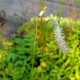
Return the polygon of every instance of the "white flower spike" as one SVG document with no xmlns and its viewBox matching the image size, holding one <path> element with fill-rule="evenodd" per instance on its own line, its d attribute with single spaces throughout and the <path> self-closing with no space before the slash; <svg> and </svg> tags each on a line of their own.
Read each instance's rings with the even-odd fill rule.
<svg viewBox="0 0 80 80">
<path fill-rule="evenodd" d="M 55 39 L 59 48 L 62 53 L 70 53 L 70 48 L 68 48 L 68 46 L 66 42 L 64 40 L 65 37 L 62 32 L 62 28 L 60 28 L 57 22 L 54 18 L 50 18 L 49 20 L 54 23 L 55 29 L 54 27 L 54 31 L 53 31 L 55 35 Z"/>
</svg>

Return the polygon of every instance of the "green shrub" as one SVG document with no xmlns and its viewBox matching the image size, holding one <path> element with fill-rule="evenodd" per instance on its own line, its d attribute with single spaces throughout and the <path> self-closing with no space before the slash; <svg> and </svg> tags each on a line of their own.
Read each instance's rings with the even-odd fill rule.
<svg viewBox="0 0 80 80">
<path fill-rule="evenodd" d="M 76 34 L 77 32 L 74 21 L 71 19 L 65 18 L 61 18 L 60 25 L 63 29 L 63 31 L 66 37 L 65 39 L 69 45 L 69 46 L 71 49 L 71 53 L 69 54 L 63 54 L 61 53 L 56 45 L 55 39 L 53 34 L 53 30 L 54 26 L 53 23 L 47 21 L 48 19 L 53 17 L 54 18 L 58 21 L 59 19 L 58 17 L 54 17 L 53 15 L 48 16 L 50 17 L 46 17 L 42 19 L 40 18 L 35 17 L 31 19 L 28 23 L 24 23 L 22 27 L 20 27 L 18 31 L 17 30 L 18 36 L 23 36 L 21 37 L 17 37 L 10 41 L 12 44 L 13 45 L 9 46 L 8 47 L 5 51 L 5 52 L 2 50 L 4 53 L 8 53 L 7 54 L 3 56 L 5 56 L 4 61 L 4 71 L 2 70 L 0 71 L 1 79 L 2 80 L 6 79 L 9 80 L 80 80 L 80 45 L 80 40 L 79 42 L 80 34 L 80 30 L 78 33 L 78 40 L 76 40 L 77 36 Z M 74 55 L 75 53 L 75 47 L 76 49 L 76 55 Z M 2 58 L 0 58 L 0 64 L 1 62 Z M 78 22 L 78 26 L 79 28 L 79 24 L 80 22 Z M 3 75 L 3 71 L 5 75 L 4 77 Z M 74 43 L 77 42 L 77 44 Z M 1 63 L 0 66 L 1 68 Z M 2 53 L 1 51 L 0 53 Z"/>
</svg>

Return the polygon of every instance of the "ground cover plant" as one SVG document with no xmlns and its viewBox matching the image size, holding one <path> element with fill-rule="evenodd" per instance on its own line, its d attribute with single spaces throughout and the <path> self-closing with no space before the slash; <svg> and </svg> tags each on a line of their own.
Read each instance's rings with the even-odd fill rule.
<svg viewBox="0 0 80 80">
<path fill-rule="evenodd" d="M 1 34 L 0 37 L 1 48 L 0 51 L 0 80 L 80 80 L 80 21 L 77 21 L 76 14 L 76 10 L 77 0 L 75 0 L 75 21 L 70 18 L 65 17 L 61 17 L 62 10 L 62 6 L 63 0 L 61 0 L 61 6 L 60 15 L 59 17 L 51 15 L 46 17 L 43 17 L 43 13 L 45 12 L 46 6 L 44 9 L 44 0 L 42 0 L 42 11 L 39 15 L 39 17 L 35 17 L 31 18 L 29 22 L 26 22 L 20 27 L 15 35 L 12 36 L 14 36 L 12 40 L 5 40 L 2 42 Z M 70 51 L 68 54 L 67 52 L 65 53 L 61 51 L 58 45 L 55 45 L 58 43 L 55 41 L 55 37 L 56 38 L 54 33 L 55 31 L 55 24 L 48 20 L 52 19 L 50 18 L 54 18 L 58 23 L 60 28 L 62 28 L 62 33 L 64 33 L 65 37 L 64 39 L 68 45 L 70 49 Z M 60 38 L 60 33 L 59 36 Z M 62 45 L 61 42 L 60 44 Z"/>
<path fill-rule="evenodd" d="M 55 37 L 53 33 L 54 24 L 51 22 L 46 21 L 50 18 L 53 18 L 58 21 L 60 19 L 57 17 L 55 17 L 51 14 L 50 16 L 42 18 L 42 20 L 40 16 L 39 18 L 37 17 L 32 18 L 27 24 L 25 23 L 18 29 L 17 33 L 13 39 L 9 41 L 4 40 L 4 49 L 2 49 L 0 50 L 1 54 L 0 52 L 0 70 L 1 80 L 79 80 L 80 78 L 80 67 L 79 69 L 80 63 L 80 44 L 79 40 L 80 36 L 80 31 L 78 31 L 78 41 L 77 39 L 76 41 L 77 35 L 77 31 L 75 27 L 75 23 L 72 19 L 66 18 L 61 17 L 60 26 L 62 26 L 64 34 L 66 35 L 66 39 L 65 39 L 71 49 L 70 54 L 64 54 L 59 50 L 57 45 L 56 44 Z M 75 50 L 76 48 L 76 54 L 74 59 Z M 80 24 L 79 20 L 78 23 L 77 27 L 79 27 L 79 22 Z M 77 44 L 73 44 L 76 42 L 77 41 Z M 3 67 L 1 66 L 2 64 L 3 66 Z M 3 56 L 1 56 L 2 55 L 3 53 Z M 5 52 L 4 50 L 5 48 Z M 3 64 L 2 62 L 3 60 Z"/>
</svg>

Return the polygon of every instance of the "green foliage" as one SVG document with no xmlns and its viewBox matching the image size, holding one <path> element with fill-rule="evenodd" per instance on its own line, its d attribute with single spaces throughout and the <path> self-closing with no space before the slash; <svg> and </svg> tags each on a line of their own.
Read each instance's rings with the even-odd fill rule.
<svg viewBox="0 0 80 80">
<path fill-rule="evenodd" d="M 39 47 L 40 45 L 40 52 L 37 54 L 42 58 L 40 59 L 41 61 L 40 67 L 39 65 L 38 68 L 40 70 L 39 72 L 41 76 L 40 75 L 40 79 L 49 80 L 55 80 L 59 79 L 63 80 L 67 80 L 71 79 L 70 80 L 74 79 L 75 80 L 75 79 L 79 80 L 80 79 L 79 74 L 80 74 L 79 71 L 79 66 L 80 66 L 78 62 L 77 64 L 77 60 L 79 63 L 79 57 L 80 59 L 79 55 L 80 51 L 79 48 L 80 48 L 79 44 L 79 40 L 76 40 L 77 36 L 77 34 L 76 36 L 77 31 L 75 27 L 75 23 L 72 19 L 66 18 L 62 18 L 61 16 L 60 22 L 60 26 L 62 26 L 64 34 L 65 34 L 66 38 L 65 38 L 69 45 L 70 48 L 71 46 L 71 54 L 67 54 L 67 55 L 61 53 L 58 49 L 55 43 L 53 34 L 53 30 L 54 26 L 53 24 L 49 22 L 48 23 L 44 20 L 48 20 L 48 19 L 53 17 L 54 18 L 58 21 L 59 21 L 59 18 L 57 17 L 52 16 L 54 15 L 50 15 L 50 17 L 43 18 L 42 22 L 40 19 L 40 18 L 33 19 L 34 24 L 31 25 L 33 26 L 32 29 L 34 29 L 36 25 L 35 22 L 37 23 L 38 32 L 40 32 L 36 34 L 38 37 L 37 39 L 38 43 Z M 25 32 L 24 31 L 28 25 L 26 25 L 26 26 L 22 32 L 23 32 L 26 34 L 28 32 Z M 74 60 L 75 48 L 77 48 L 75 58 Z M 78 39 L 80 36 L 80 32 L 78 32 Z M 46 68 L 42 67 L 42 62 L 44 66 L 45 65 L 47 66 L 45 67 Z M 76 27 L 79 27 L 79 23 L 80 23 L 78 20 L 78 26 Z M 75 43 L 77 42 L 77 44 L 73 44 Z M 41 32 L 41 34 L 39 33 Z M 37 21 L 34 21 L 35 20 Z M 38 78 L 39 80 L 39 77 Z"/>
<path fill-rule="evenodd" d="M 4 63 L 5 61 L 5 67 L 4 65 L 5 69 L 6 77 L 11 78 L 9 79 L 14 79 L 19 80 L 24 78 L 24 80 L 26 80 L 28 78 L 29 79 L 31 74 L 28 74 L 31 72 L 31 68 L 32 64 L 33 55 L 32 55 L 34 51 L 34 43 L 37 44 L 34 40 L 35 40 L 34 33 L 30 33 L 32 34 L 24 35 L 22 39 L 20 38 L 16 38 L 11 41 L 13 43 L 12 48 L 12 49 L 7 50 L 8 54 L 6 55 L 5 59 Z M 36 58 L 37 56 L 37 52 L 38 48 L 36 48 L 35 53 Z M 36 62 L 35 64 L 37 64 Z"/>
<path fill-rule="evenodd" d="M 35 17 L 30 20 L 26 25 L 26 23 L 21 27 L 20 27 L 18 31 L 17 30 L 19 36 L 21 35 L 22 36 L 20 39 L 20 37 L 15 38 L 9 42 L 13 43 L 11 44 L 13 45 L 9 46 L 8 47 L 5 51 L 5 53 L 2 49 L 0 52 L 0 57 L 1 55 L 3 51 L 4 55 L 4 69 L 1 69 L 1 66 L 3 65 L 0 64 L 0 70 L 1 80 L 80 80 L 80 45 L 80 40 L 79 42 L 80 35 L 80 31 L 78 31 L 78 40 L 76 40 L 77 36 L 76 34 L 77 32 L 74 21 L 72 19 L 64 18 L 61 17 L 60 22 L 60 26 L 62 26 L 64 34 L 65 34 L 66 38 L 65 38 L 71 49 L 71 54 L 63 54 L 61 53 L 56 45 L 55 39 L 54 38 L 53 31 L 54 25 L 50 22 L 46 21 L 51 17 L 51 18 L 54 17 L 58 22 L 59 20 L 59 18 L 52 15 L 48 16 L 50 17 L 42 18 L 43 19 Z M 76 54 L 74 59 L 75 49 L 76 47 Z M 1 57 L 0 58 L 0 63 L 1 63 L 2 59 L 2 57 Z M 78 26 L 77 26 L 78 28 L 80 24 L 79 24 L 80 22 L 78 22 Z M 6 75 L 4 76 L 3 77 L 3 72 Z M 73 44 L 76 42 L 77 42 L 77 44 Z"/>
</svg>

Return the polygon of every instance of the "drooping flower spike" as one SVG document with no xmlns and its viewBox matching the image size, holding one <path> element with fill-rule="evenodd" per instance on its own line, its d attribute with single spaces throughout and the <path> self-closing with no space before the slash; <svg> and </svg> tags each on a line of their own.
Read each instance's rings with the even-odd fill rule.
<svg viewBox="0 0 80 80">
<path fill-rule="evenodd" d="M 55 26 L 53 31 L 55 35 L 55 39 L 59 48 L 62 53 L 70 53 L 70 49 L 67 44 L 64 40 L 65 37 L 63 33 L 62 32 L 62 28 L 59 27 L 58 22 L 53 18 L 48 19 L 55 24 L 53 25 Z"/>
</svg>

